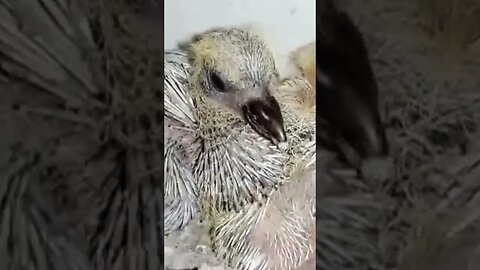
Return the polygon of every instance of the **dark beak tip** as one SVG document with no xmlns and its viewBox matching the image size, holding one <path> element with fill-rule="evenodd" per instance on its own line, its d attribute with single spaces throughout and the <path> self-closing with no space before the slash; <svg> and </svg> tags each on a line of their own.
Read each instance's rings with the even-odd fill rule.
<svg viewBox="0 0 480 270">
<path fill-rule="evenodd" d="M 273 97 L 269 96 L 265 99 L 257 99 L 249 101 L 246 105 L 242 106 L 242 110 L 246 120 L 253 129 L 262 136 L 268 139 L 277 145 L 282 142 L 286 142 L 287 138 L 284 127 L 283 116 L 278 102 Z"/>
<path fill-rule="evenodd" d="M 287 141 L 287 137 L 286 133 L 282 127 L 282 129 L 280 133 L 279 133 L 277 137 L 277 141 L 280 143 L 285 142 Z"/>
<path fill-rule="evenodd" d="M 276 134 L 270 134 L 272 135 L 270 139 L 274 145 L 281 145 L 279 144 L 287 142 L 287 137 L 285 132 L 282 128 L 281 132 L 279 132 Z"/>
</svg>

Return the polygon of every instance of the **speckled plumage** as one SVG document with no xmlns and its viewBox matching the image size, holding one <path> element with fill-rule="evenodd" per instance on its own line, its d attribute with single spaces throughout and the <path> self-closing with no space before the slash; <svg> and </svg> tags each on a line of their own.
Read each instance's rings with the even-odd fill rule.
<svg viewBox="0 0 480 270">
<path fill-rule="evenodd" d="M 221 212 L 226 211 L 239 210 L 245 205 L 252 202 L 261 194 L 268 194 L 281 179 L 286 155 L 268 140 L 262 137 L 249 126 L 236 111 L 225 105 L 230 100 L 212 89 L 208 74 L 214 69 L 228 79 L 228 83 L 239 89 L 247 89 L 247 95 L 260 95 L 254 90 L 260 87 L 267 88 L 278 79 L 272 55 L 258 37 L 246 30 L 236 29 L 216 30 L 194 38 L 192 42 L 183 46 L 185 51 L 165 52 L 165 140 L 171 143 L 177 154 L 182 156 L 187 173 L 182 173 L 178 170 L 173 170 L 169 162 L 165 162 L 165 198 L 173 197 L 172 201 L 168 201 L 165 216 L 166 221 L 182 220 L 179 224 L 185 224 L 192 215 L 186 215 L 177 209 L 169 208 L 178 197 L 190 198 L 182 203 L 176 202 L 180 207 L 184 207 L 193 213 L 198 205 L 191 203 L 192 193 L 187 192 L 177 193 L 179 183 L 187 182 L 189 186 L 195 186 L 198 190 L 197 203 L 208 209 Z M 167 148 L 164 154 L 166 160 L 173 157 L 171 149 L 167 154 Z M 165 228 L 175 229 L 180 227 L 165 223 Z M 194 178 L 185 179 L 189 172 Z"/>
</svg>

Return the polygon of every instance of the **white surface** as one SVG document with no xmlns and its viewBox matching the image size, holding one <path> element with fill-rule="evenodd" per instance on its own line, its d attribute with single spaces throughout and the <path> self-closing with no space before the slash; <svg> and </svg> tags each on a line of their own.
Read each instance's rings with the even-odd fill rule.
<svg viewBox="0 0 480 270">
<path fill-rule="evenodd" d="M 194 34 L 205 31 L 213 27 L 254 25 L 258 26 L 268 35 L 267 39 L 275 54 L 277 65 L 281 73 L 285 74 L 288 55 L 294 50 L 315 40 L 315 0 L 165 0 L 165 29 L 164 34 L 165 50 L 175 48 L 179 42 L 187 39 Z"/>
</svg>

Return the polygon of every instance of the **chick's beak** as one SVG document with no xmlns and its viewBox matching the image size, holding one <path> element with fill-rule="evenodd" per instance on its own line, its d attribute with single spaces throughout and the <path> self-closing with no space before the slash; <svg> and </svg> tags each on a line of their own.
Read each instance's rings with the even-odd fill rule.
<svg viewBox="0 0 480 270">
<path fill-rule="evenodd" d="M 258 133 L 262 136 L 272 141 L 276 145 L 287 140 L 284 128 L 283 118 L 280 107 L 276 99 L 272 95 L 267 95 L 261 98 L 255 98 L 248 101 L 241 108 L 245 119 L 250 126 Z"/>
</svg>

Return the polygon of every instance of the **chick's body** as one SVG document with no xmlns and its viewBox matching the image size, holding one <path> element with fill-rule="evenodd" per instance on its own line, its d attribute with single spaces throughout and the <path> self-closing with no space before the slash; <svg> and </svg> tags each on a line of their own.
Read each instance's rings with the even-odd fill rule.
<svg viewBox="0 0 480 270">
<path fill-rule="evenodd" d="M 289 139 L 286 151 L 287 157 L 282 178 L 282 185 L 273 191 L 264 200 L 253 203 L 242 211 L 225 215 L 211 217 L 213 222 L 212 235 L 215 251 L 236 269 L 313 269 L 315 258 L 315 185 L 316 177 L 315 90 L 305 77 L 298 77 L 285 80 L 275 91 L 275 95 L 279 101 L 284 115 L 286 132 Z"/>
<path fill-rule="evenodd" d="M 266 46 L 254 35 L 247 30 L 237 29 L 214 30 L 194 38 L 193 41 L 183 46 L 184 50 L 165 52 L 165 141 L 169 143 L 165 150 L 165 232 L 183 227 L 190 220 L 201 205 L 216 212 L 239 210 L 246 204 L 252 202 L 261 194 L 266 194 L 280 181 L 286 157 L 268 138 L 275 140 L 284 140 L 282 119 L 278 115 L 280 108 L 275 109 L 278 104 L 271 96 L 269 88 L 277 78 L 274 61 Z M 263 117 L 267 120 L 268 127 L 261 123 Z"/>
</svg>

